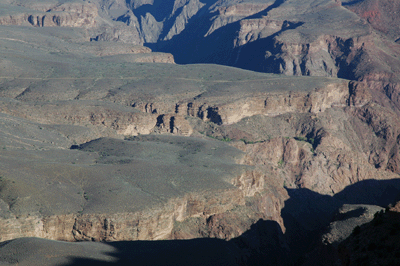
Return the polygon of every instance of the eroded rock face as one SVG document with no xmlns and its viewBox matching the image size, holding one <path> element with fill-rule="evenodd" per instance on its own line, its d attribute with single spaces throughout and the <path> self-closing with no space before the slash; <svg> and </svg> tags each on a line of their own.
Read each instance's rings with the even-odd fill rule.
<svg viewBox="0 0 400 266">
<path fill-rule="evenodd" d="M 148 36 L 145 42 L 158 44 L 153 46 L 156 50 L 172 52 L 178 63 L 201 62 L 216 63 L 265 72 L 301 76 L 329 76 L 361 81 L 381 95 L 377 98 L 381 101 L 386 94 L 392 102 L 398 105 L 399 62 L 398 57 L 400 47 L 397 43 L 395 20 L 396 3 L 369 1 L 356 2 L 327 0 L 316 3 L 308 1 L 299 6 L 298 1 L 249 1 L 241 2 L 233 1 L 214 1 L 204 4 L 192 1 L 172 1 L 163 3 L 166 13 L 156 11 L 159 4 L 156 0 L 139 4 L 130 3 L 129 7 L 132 11 L 129 16 L 142 28 L 137 27 L 142 36 Z M 146 11 L 142 6 L 147 6 Z"/>
<path fill-rule="evenodd" d="M 212 197 L 192 201 L 186 196 L 179 196 L 163 205 L 150 210 L 149 215 L 142 211 L 129 213 L 122 210 L 115 215 L 99 209 L 94 213 L 83 213 L 79 203 L 72 209 L 70 214 L 32 214 L 22 223 L 17 223 L 16 215 L 5 219 L 11 224 L 7 229 L 7 239 L 15 237 L 17 228 L 24 228 L 24 236 L 40 236 L 54 239 L 77 240 L 113 240 L 212 237 L 236 238 L 249 229 L 253 223 L 261 219 L 276 221 L 285 233 L 288 227 L 281 213 L 290 197 L 287 192 L 294 188 L 309 189 L 319 194 L 334 196 L 355 183 L 370 179 L 386 180 L 395 178 L 395 174 L 389 171 L 397 165 L 397 157 L 381 151 L 396 149 L 397 124 L 396 115 L 373 103 L 370 91 L 365 84 L 329 78 L 308 78 L 282 77 L 259 74 L 249 77 L 247 72 L 237 71 L 234 76 L 238 80 L 229 80 L 225 70 L 231 75 L 234 70 L 199 66 L 192 68 L 210 80 L 192 77 L 179 66 L 172 65 L 165 74 L 163 68 L 147 66 L 132 66 L 126 72 L 126 65 L 118 64 L 104 71 L 97 62 L 100 66 L 94 73 L 104 76 L 101 81 L 93 80 L 83 62 L 81 74 L 91 77 L 78 82 L 64 74 L 58 78 L 36 83 L 15 94 L 13 83 L 4 82 L 11 90 L 4 90 L 3 94 L 16 98 L 2 101 L 1 110 L 5 114 L 38 123 L 47 129 L 54 124 L 72 127 L 84 127 L 93 131 L 84 141 L 107 136 L 115 137 L 154 133 L 201 137 L 200 133 L 229 141 L 246 154 L 238 163 L 255 167 L 229 177 L 230 189 L 222 191 L 219 198 Z M 128 157 L 113 157 L 115 152 L 111 150 L 101 150 L 99 164 L 121 166 L 134 162 Z M 70 145 L 83 139 L 64 128 L 60 129 L 60 133 L 68 137 Z M 170 80 L 154 78 L 154 72 L 172 78 L 175 88 L 171 90 Z M 77 201 L 87 204 L 87 200 L 76 192 Z M 10 211 L 20 205 L 9 199 Z M 97 192 L 86 192 L 89 201 Z M 57 85 L 61 80 L 65 85 L 57 92 Z M 116 79 L 109 75 L 115 72 L 122 77 Z M 203 191 L 190 197 L 204 197 Z M 152 86 L 155 90 L 147 90 L 145 86 Z M 94 46 L 92 50 L 105 48 Z M 165 91 L 164 95 L 160 98 L 160 91 Z M 238 222 L 230 222 L 235 216 Z M 231 202 L 232 196 L 238 201 Z M 333 209 L 324 215 L 329 216 Z"/>
<path fill-rule="evenodd" d="M 218 13 L 212 19 L 212 24 L 209 29 L 205 36 L 209 35 L 220 28 L 235 22 L 263 11 L 273 4 L 271 1 L 264 1 L 267 3 L 230 3 L 219 1 L 209 8 L 213 14 Z M 245 35 L 255 26 L 250 23 L 248 25 L 244 25 L 239 35 Z"/>
<path fill-rule="evenodd" d="M 245 157 L 238 162 L 255 167 L 231 178 L 230 181 L 236 188 L 211 197 L 201 194 L 176 199 L 161 207 L 142 212 L 110 214 L 82 214 L 35 216 L 19 220 L 24 222 L 15 224 L 18 219 L 9 217 L 5 220 L 11 225 L 7 229 L 6 239 L 14 238 L 18 233 L 13 231 L 25 227 L 23 236 L 38 236 L 53 239 L 110 241 L 143 239 L 178 239 L 198 237 L 222 237 L 228 239 L 236 238 L 249 229 L 251 225 L 260 219 L 277 221 L 284 233 L 287 226 L 281 216 L 281 210 L 286 207 L 284 201 L 288 199 L 287 188 L 306 188 L 322 194 L 335 195 L 348 186 L 364 180 L 373 179 L 390 179 L 396 177 L 382 167 L 376 168 L 375 162 L 368 162 L 365 152 L 370 151 L 369 141 L 359 142 L 363 137 L 357 138 L 357 126 L 364 130 L 365 138 L 383 131 L 374 124 L 384 125 L 381 114 L 365 121 L 365 115 L 354 115 L 369 109 L 375 110 L 367 90 L 361 85 L 340 81 L 317 90 L 311 90 L 303 95 L 272 92 L 266 94 L 265 98 L 279 100 L 276 104 L 270 100 L 270 110 L 263 99 L 260 106 L 252 102 L 246 102 L 241 98 L 228 104 L 256 110 L 237 121 L 250 120 L 260 116 L 270 119 L 279 119 L 288 115 L 293 117 L 286 120 L 287 131 L 296 130 L 285 137 L 270 136 L 262 141 L 254 140 L 250 137 L 244 141 L 233 142 L 232 145 L 245 152 Z M 225 131 L 230 138 L 238 138 L 228 129 L 238 123 L 220 115 L 220 123 L 203 114 L 189 111 L 197 109 L 195 105 L 170 103 L 153 101 L 152 103 L 128 108 L 117 107 L 112 104 L 80 105 L 67 102 L 56 105 L 49 103 L 38 106 L 28 104 L 30 100 L 16 109 L 12 102 L 3 105 L 3 112 L 44 124 L 89 125 L 115 131 L 116 134 L 134 135 L 153 132 L 186 135 L 194 134 L 200 128 L 189 119 L 196 119 L 197 123 L 213 123 Z M 222 95 L 217 97 L 210 90 L 211 99 L 205 92 L 201 98 L 206 105 L 209 98 L 213 104 L 213 112 L 220 114 L 229 113 Z M 104 164 L 122 164 L 131 162 L 130 158 L 112 159 L 110 151 L 102 151 L 100 162 Z M 392 141 L 390 136 L 397 133 L 376 136 L 376 150 L 385 142 L 388 148 L 398 144 Z M 276 111 L 274 106 L 282 108 L 281 112 L 269 114 L 269 110 Z M 252 125 L 242 130 L 252 134 Z M 387 119 L 394 119 L 394 114 L 386 114 Z M 74 116 L 69 114 L 70 107 L 75 110 Z M 179 106 L 186 106 L 192 109 L 182 110 Z M 346 134 L 339 132 L 346 127 Z M 236 217 L 236 222 L 232 222 L 232 217 Z M 318 106 L 313 107 L 314 100 Z M 115 94 L 113 100 L 119 97 Z M 27 116 L 27 109 L 31 110 Z M 268 133 L 268 127 L 264 134 Z"/>
<path fill-rule="evenodd" d="M 343 263 L 340 255 L 339 248 L 342 242 L 345 242 L 354 235 L 359 233 L 360 227 L 371 222 L 384 208 L 372 205 L 359 205 L 345 204 L 336 212 L 328 226 L 323 231 L 322 237 L 317 241 L 319 242 L 314 250 L 310 253 L 308 258 L 304 264 L 309 264 L 314 265 L 324 263 L 327 265 L 342 265 Z"/>
<path fill-rule="evenodd" d="M 88 28 L 96 26 L 96 19 L 98 16 L 98 8 L 92 3 L 87 2 L 77 3 L 71 2 L 73 3 L 65 3 L 60 5 L 56 3 L 53 4 L 49 3 L 45 4 L 31 3 L 25 3 L 22 5 L 18 5 L 27 8 L 25 9 L 15 9 L 22 13 L 13 15 L 5 15 L 0 17 L 0 25 L 30 25 L 40 27 L 52 27 L 56 26 L 69 27 L 83 27 Z"/>
<path fill-rule="evenodd" d="M 395 207 L 387 207 L 386 209 L 376 213 L 373 220 L 356 228 L 350 236 L 339 245 L 337 261 L 341 261 L 347 265 L 356 265 L 360 263 L 389 264 L 395 264 L 399 262 L 398 257 L 391 252 L 386 252 L 386 250 L 397 250 L 398 244 L 395 240 L 398 236 L 398 218 L 399 216 L 397 203 Z"/>
<path fill-rule="evenodd" d="M 204 220 L 213 215 L 227 212 L 245 204 L 245 193 L 229 183 L 231 177 L 240 176 L 243 166 L 235 164 L 235 160 L 241 156 L 241 152 L 223 143 L 211 141 L 162 136 L 158 137 L 147 136 L 135 138 L 130 141 L 111 139 L 101 139 L 87 143 L 78 148 L 66 152 L 58 151 L 57 163 L 48 165 L 43 159 L 53 154 L 51 150 L 40 152 L 39 161 L 21 160 L 10 170 L 6 170 L 12 159 L 3 162 L 2 169 L 10 172 L 0 182 L 2 190 L 1 203 L 1 219 L 3 226 L 0 233 L 2 241 L 24 236 L 28 237 L 33 236 L 50 239 L 71 241 L 80 240 L 111 241 L 130 240 L 152 240 L 173 238 L 173 232 L 177 224 L 193 218 Z M 53 171 L 61 174 L 59 181 L 51 181 Z M 22 156 L 23 151 L 9 152 L 9 156 Z M 25 171 L 20 165 L 25 165 L 25 170 L 36 164 L 37 169 Z M 248 222 L 242 230 L 246 231 L 253 224 Z M 36 176 L 34 184 L 28 185 L 32 176 Z M 20 172 L 18 178 L 12 178 L 16 172 Z M 236 232 L 232 237 L 238 236 L 241 232 Z M 67 165 L 75 165 L 74 170 Z"/>
<path fill-rule="evenodd" d="M 339 209 L 334 221 L 332 221 L 327 230 L 327 233 L 323 234 L 322 241 L 326 244 L 334 244 L 337 248 L 338 244 L 350 236 L 353 231 L 355 227 L 360 226 L 369 222 L 373 219 L 375 214 L 383 210 L 383 208 L 378 206 L 372 206 L 364 205 L 366 206 L 352 205 L 344 205 Z"/>
</svg>

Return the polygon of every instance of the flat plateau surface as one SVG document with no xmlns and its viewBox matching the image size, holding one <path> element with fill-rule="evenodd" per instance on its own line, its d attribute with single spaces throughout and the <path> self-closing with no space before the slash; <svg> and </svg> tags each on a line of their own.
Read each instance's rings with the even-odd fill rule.
<svg viewBox="0 0 400 266">
<path fill-rule="evenodd" d="M 230 179 L 240 174 L 244 167 L 234 163 L 242 156 L 240 151 L 219 141 L 171 136 L 146 137 L 136 138 L 131 141 L 105 138 L 92 141 L 83 145 L 77 150 L 7 151 L 1 151 L 2 177 L 1 181 L 2 193 L 1 200 L 9 205 L 2 207 L 2 217 L 8 217 L 8 210 L 17 215 L 36 214 L 48 215 L 78 213 L 103 213 L 136 212 L 161 204 L 172 198 L 182 197 L 189 193 L 198 193 L 213 194 L 220 190 L 235 189 L 231 184 Z"/>
</svg>

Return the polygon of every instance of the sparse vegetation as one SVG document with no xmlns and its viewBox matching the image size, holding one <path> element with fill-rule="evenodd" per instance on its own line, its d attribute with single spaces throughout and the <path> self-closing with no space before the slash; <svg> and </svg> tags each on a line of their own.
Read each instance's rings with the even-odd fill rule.
<svg viewBox="0 0 400 266">
<path fill-rule="evenodd" d="M 232 139 L 228 137 L 224 137 L 220 140 L 227 142 L 233 141 L 232 140 Z"/>
<path fill-rule="evenodd" d="M 206 135 L 207 137 L 217 140 L 221 141 L 228 142 L 232 141 L 232 139 L 228 137 L 225 136 L 221 138 L 211 135 Z"/>
<path fill-rule="evenodd" d="M 252 144 L 261 143 L 265 142 L 265 140 L 251 141 L 247 140 L 243 138 L 239 140 L 242 141 L 247 145 L 248 144 Z"/>
<path fill-rule="evenodd" d="M 307 138 L 302 136 L 298 136 L 300 137 L 294 137 L 295 140 L 300 141 L 306 141 L 307 143 Z"/>
<path fill-rule="evenodd" d="M 298 136 L 293 138 L 298 141 L 304 141 L 310 143 L 312 145 L 314 145 L 315 141 L 315 139 L 313 138 L 308 138 L 304 136 Z"/>
<path fill-rule="evenodd" d="M 212 135 L 208 135 L 206 134 L 207 137 L 218 140 L 218 138 Z"/>
</svg>

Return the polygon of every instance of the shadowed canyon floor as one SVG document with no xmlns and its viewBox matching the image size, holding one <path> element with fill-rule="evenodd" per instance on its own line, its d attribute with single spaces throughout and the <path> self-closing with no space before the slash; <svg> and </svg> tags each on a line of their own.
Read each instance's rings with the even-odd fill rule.
<svg viewBox="0 0 400 266">
<path fill-rule="evenodd" d="M 118 1 L 47 1 L 2 0 L 0 4 L 0 242 L 0 265 L 206 265 L 317 265 L 328 256 L 334 265 L 349 260 L 353 229 L 374 219 L 374 213 L 400 200 L 400 147 L 398 33 L 391 9 L 398 7 L 389 1 L 233 1 Z M 269 73 L 264 73 L 234 68 L 228 65 Z M 174 64 L 174 57 L 178 63 L 203 63 L 182 65 Z"/>
</svg>

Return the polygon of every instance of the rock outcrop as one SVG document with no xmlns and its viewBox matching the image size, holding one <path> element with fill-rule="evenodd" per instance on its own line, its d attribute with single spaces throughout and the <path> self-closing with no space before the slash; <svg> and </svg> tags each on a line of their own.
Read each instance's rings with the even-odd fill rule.
<svg viewBox="0 0 400 266">
<path fill-rule="evenodd" d="M 127 24 L 131 25 L 135 24 L 139 33 L 149 45 L 158 51 L 167 51 L 173 53 L 178 63 L 216 63 L 264 72 L 301 76 L 324 76 L 344 78 L 363 82 L 378 94 L 375 100 L 392 102 L 398 106 L 399 76 L 400 62 L 398 57 L 400 46 L 396 43 L 398 39 L 395 21 L 396 4 L 389 2 L 366 1 L 356 2 L 326 0 L 315 4 L 310 1 L 304 2 L 300 7 L 296 1 L 247 1 L 239 3 L 235 1 L 217 1 L 204 4 L 192 1 L 171 1 L 162 5 L 172 12 L 157 12 L 158 2 L 134 4 L 130 3 L 129 19 Z"/>
<path fill-rule="evenodd" d="M 399 263 L 399 256 L 397 255 L 398 245 L 397 239 L 399 234 L 398 229 L 398 220 L 399 216 L 397 203 L 395 207 L 389 207 L 375 214 L 374 219 L 370 222 L 356 227 L 348 238 L 339 245 L 338 257 L 336 258 L 344 265 L 375 264 L 384 265 L 395 264 Z"/>
<path fill-rule="evenodd" d="M 338 211 L 334 219 L 330 224 L 326 232 L 322 237 L 322 240 L 325 245 L 329 244 L 333 244 L 337 247 L 340 243 L 351 235 L 355 227 L 368 223 L 373 220 L 375 214 L 383 210 L 384 208 L 378 206 L 358 205 L 343 205 Z"/>
<path fill-rule="evenodd" d="M 97 6 L 89 2 L 76 2 L 60 4 L 56 3 L 53 4 L 49 3 L 38 4 L 38 3 L 26 3 L 16 6 L 11 14 L 5 14 L 0 17 L 0 25 L 30 25 L 38 27 L 55 27 L 53 26 L 88 28 L 96 26 L 96 19 L 98 16 Z M 10 6 L 9 9 L 13 9 Z"/>
</svg>

